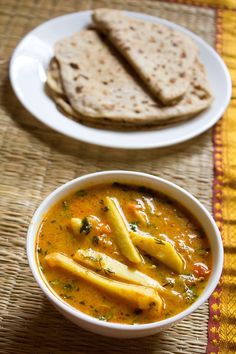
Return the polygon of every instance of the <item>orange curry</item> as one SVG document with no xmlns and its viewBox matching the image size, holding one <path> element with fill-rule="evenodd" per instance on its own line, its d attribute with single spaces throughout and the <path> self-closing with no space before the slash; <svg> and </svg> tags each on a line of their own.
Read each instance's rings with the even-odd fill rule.
<svg viewBox="0 0 236 354">
<path fill-rule="evenodd" d="M 161 320 L 176 315 L 191 305 L 203 291 L 209 276 L 211 267 L 211 253 L 208 240 L 197 220 L 177 202 L 162 194 L 145 188 L 115 182 L 111 184 L 98 185 L 84 190 L 79 190 L 53 206 L 45 216 L 38 232 L 36 244 L 36 254 L 38 265 L 46 282 L 51 290 L 64 301 L 73 307 L 100 320 L 125 324 L 142 324 Z"/>
</svg>

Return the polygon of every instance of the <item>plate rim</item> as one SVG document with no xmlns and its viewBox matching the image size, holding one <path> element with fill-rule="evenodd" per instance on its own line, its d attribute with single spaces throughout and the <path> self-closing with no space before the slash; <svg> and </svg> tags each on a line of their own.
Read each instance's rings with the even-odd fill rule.
<svg viewBox="0 0 236 354">
<path fill-rule="evenodd" d="M 17 98 L 21 104 L 27 111 L 31 113 L 33 117 L 53 130 L 65 136 L 91 145 L 114 149 L 128 149 L 126 150 L 153 149 L 162 148 L 183 143 L 196 137 L 207 131 L 209 129 L 220 119 L 228 107 L 232 93 L 232 82 L 230 73 L 224 61 L 214 48 L 209 45 L 204 39 L 185 27 L 163 18 L 146 14 L 142 12 L 124 11 L 127 15 L 136 18 L 145 19 L 154 23 L 160 23 L 169 27 L 174 28 L 182 33 L 186 34 L 197 41 L 207 49 L 219 63 L 225 78 L 226 85 L 225 89 L 226 95 L 224 102 L 213 118 L 194 131 L 185 133 L 184 137 L 182 134 L 170 140 L 155 143 L 151 141 L 151 144 L 145 139 L 145 143 L 129 145 L 122 143 L 117 143 L 117 141 L 112 143 L 104 141 L 95 142 L 83 135 L 73 134 L 68 132 L 64 132 L 62 128 L 55 126 L 50 120 L 45 120 L 38 115 L 22 100 L 14 79 L 13 78 L 14 63 L 20 49 L 25 40 L 36 31 L 37 31 L 51 23 L 59 20 L 78 15 L 81 16 L 91 16 L 92 10 L 83 11 L 73 12 L 52 18 L 41 23 L 29 32 L 19 41 L 12 54 L 10 59 L 9 72 L 9 76 L 12 88 Z M 167 125 L 167 129 L 178 125 L 178 123 L 172 126 Z M 144 131 L 137 131 L 140 133 L 146 133 L 145 129 Z M 97 128 L 92 128 L 98 130 L 105 130 Z M 79 125 L 83 125 L 80 123 L 75 121 Z M 182 122 L 183 126 L 186 122 Z M 165 129 L 165 126 L 160 128 Z M 69 118 L 64 115 L 64 117 Z"/>
</svg>

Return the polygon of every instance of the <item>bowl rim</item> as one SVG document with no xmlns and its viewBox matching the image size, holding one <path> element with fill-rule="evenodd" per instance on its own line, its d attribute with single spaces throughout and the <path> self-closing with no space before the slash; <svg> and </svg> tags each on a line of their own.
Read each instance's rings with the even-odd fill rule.
<svg viewBox="0 0 236 354">
<path fill-rule="evenodd" d="M 28 262 L 32 273 L 38 285 L 51 302 L 57 306 L 61 312 L 65 313 L 94 326 L 121 331 L 129 331 L 136 332 L 146 330 L 156 329 L 172 325 L 189 315 L 204 303 L 210 296 L 216 287 L 219 281 L 222 272 L 224 255 L 221 235 L 217 226 L 213 218 L 206 208 L 194 196 L 184 189 L 176 184 L 165 179 L 151 174 L 136 171 L 118 170 L 107 170 L 86 174 L 69 181 L 57 188 L 46 197 L 41 203 L 35 212 L 32 218 L 28 229 L 26 246 Z M 168 186 L 173 190 L 177 190 L 195 203 L 200 210 L 204 213 L 210 223 L 217 246 L 218 251 L 217 262 L 213 263 L 214 275 L 211 281 L 206 286 L 202 293 L 194 303 L 183 311 L 174 316 L 159 321 L 143 324 L 135 324 L 131 325 L 102 321 L 96 318 L 86 314 L 68 304 L 55 295 L 49 288 L 41 275 L 36 262 L 35 251 L 35 243 L 38 230 L 35 225 L 39 224 L 38 217 L 41 222 L 43 216 L 50 208 L 54 204 L 51 200 L 60 193 L 70 188 L 71 186 L 83 183 L 90 179 L 94 179 L 94 185 L 96 185 L 96 178 L 100 176 L 108 176 L 117 175 L 123 176 L 125 175 L 134 176 L 140 178 L 140 184 L 142 178 L 147 178 L 151 180 L 155 183 L 155 181 Z M 198 220 L 200 224 L 202 220 Z"/>
</svg>

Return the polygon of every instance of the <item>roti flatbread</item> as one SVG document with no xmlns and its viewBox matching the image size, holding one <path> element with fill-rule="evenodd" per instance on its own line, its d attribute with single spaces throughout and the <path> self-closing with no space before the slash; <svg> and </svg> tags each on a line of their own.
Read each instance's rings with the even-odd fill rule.
<svg viewBox="0 0 236 354">
<path fill-rule="evenodd" d="M 59 64 L 55 57 L 53 57 L 50 62 L 48 68 L 47 72 L 46 91 L 46 92 L 52 99 L 56 104 L 59 110 L 64 114 L 74 118 L 77 118 L 78 114 L 74 111 L 69 102 L 64 91 L 64 90 L 61 79 Z"/>
<path fill-rule="evenodd" d="M 169 107 L 164 107 L 151 96 L 141 81 L 137 79 L 135 74 L 119 55 L 108 44 L 95 30 L 84 30 L 70 37 L 57 42 L 55 46 L 55 56 L 60 66 L 60 73 L 64 92 L 73 110 L 82 116 L 101 124 L 109 122 L 113 124 L 119 124 L 128 126 L 137 125 L 159 125 L 166 124 L 172 121 L 181 121 L 195 115 L 209 106 L 212 99 L 207 83 L 206 75 L 203 66 L 198 62 L 195 63 L 191 83 L 185 96 L 177 105 Z"/>
<path fill-rule="evenodd" d="M 121 119 L 117 121 L 107 118 L 100 119 L 91 117 L 87 117 L 83 116 L 74 110 L 71 106 L 66 96 L 61 82 L 59 65 L 56 59 L 54 57 L 50 62 L 47 74 L 49 79 L 46 84 L 46 92 L 52 99 L 55 103 L 59 111 L 60 111 L 65 115 L 83 124 L 87 125 L 91 127 L 108 129 L 113 130 L 142 130 L 153 129 L 156 125 L 155 121 L 146 124 L 140 123 L 142 124 L 134 124 L 125 119 Z M 193 117 L 190 115 L 189 117 L 185 116 L 185 119 Z M 175 119 L 170 122 L 174 123 Z M 54 70 L 54 73 L 50 72 Z"/>
<path fill-rule="evenodd" d="M 129 62 L 133 67 L 155 96 L 162 102 L 168 105 L 175 102 L 184 96 L 189 86 L 192 73 L 192 68 L 196 59 L 198 52 L 196 45 L 186 36 L 166 26 L 126 16 L 122 11 L 105 9 L 98 9 L 93 12 L 92 18 L 97 28 L 107 35 L 110 41 Z"/>
</svg>

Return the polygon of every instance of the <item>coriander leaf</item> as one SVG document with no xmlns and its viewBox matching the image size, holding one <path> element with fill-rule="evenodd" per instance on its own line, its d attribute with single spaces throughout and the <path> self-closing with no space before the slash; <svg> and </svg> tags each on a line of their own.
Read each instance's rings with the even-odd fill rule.
<svg viewBox="0 0 236 354">
<path fill-rule="evenodd" d="M 96 245 L 96 247 L 99 243 L 99 237 L 97 236 L 93 236 L 92 241 L 93 245 Z"/>
<path fill-rule="evenodd" d="M 168 286 L 173 287 L 175 284 L 175 280 L 172 278 L 166 278 L 166 283 L 161 286 L 166 287 Z"/>
<path fill-rule="evenodd" d="M 74 297 L 70 295 L 64 294 L 60 294 L 60 296 L 64 299 L 73 299 Z"/>
<path fill-rule="evenodd" d="M 136 230 L 137 232 L 138 226 L 138 222 L 130 222 L 129 225 L 130 225 L 130 229 L 135 232 Z"/>
<path fill-rule="evenodd" d="M 107 321 L 111 319 L 113 315 L 110 313 L 109 313 L 102 315 L 98 316 L 98 319 L 102 321 Z"/>
<path fill-rule="evenodd" d="M 68 210 L 69 208 L 68 202 L 67 201 L 63 201 L 62 204 L 64 210 Z"/>
<path fill-rule="evenodd" d="M 155 238 L 155 242 L 158 244 L 165 245 L 165 241 L 161 240 L 162 239 Z"/>
<path fill-rule="evenodd" d="M 61 281 L 59 279 L 56 279 L 49 281 L 50 285 L 54 286 L 59 285 L 60 285 Z"/>
<path fill-rule="evenodd" d="M 100 209 L 105 212 L 106 212 L 110 209 L 106 206 L 105 206 Z"/>
<path fill-rule="evenodd" d="M 80 229 L 80 233 L 89 234 L 92 228 L 92 226 L 87 217 L 86 217 L 82 219 L 82 225 Z"/>
<path fill-rule="evenodd" d="M 79 190 L 74 194 L 77 196 L 85 196 L 87 193 L 87 191 L 82 189 L 80 190 Z"/>
<path fill-rule="evenodd" d="M 143 313 L 143 310 L 142 309 L 136 308 L 135 310 L 134 308 L 134 313 L 135 315 L 139 315 Z"/>
<path fill-rule="evenodd" d="M 144 186 L 139 186 L 137 189 L 139 190 L 137 191 L 143 194 L 152 194 L 152 191 L 148 188 Z"/>
<path fill-rule="evenodd" d="M 126 192 L 130 189 L 129 186 L 118 182 L 114 182 L 113 184 L 112 182 L 112 186 L 120 189 L 125 192 Z"/>
<path fill-rule="evenodd" d="M 114 274 L 116 273 L 109 268 L 104 268 L 103 270 L 105 274 L 110 275 L 110 274 Z"/>
<path fill-rule="evenodd" d="M 66 283 L 63 287 L 63 289 L 70 291 L 71 291 L 75 289 L 75 285 L 70 283 Z"/>
</svg>

